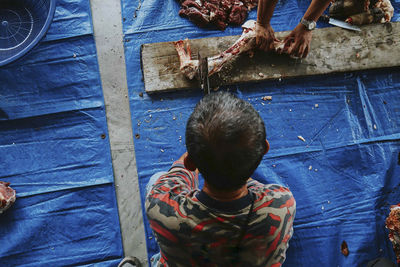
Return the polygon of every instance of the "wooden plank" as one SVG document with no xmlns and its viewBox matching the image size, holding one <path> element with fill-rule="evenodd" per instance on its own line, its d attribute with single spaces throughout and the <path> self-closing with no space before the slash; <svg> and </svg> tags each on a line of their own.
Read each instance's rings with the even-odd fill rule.
<svg viewBox="0 0 400 267">
<path fill-rule="evenodd" d="M 240 57 L 232 66 L 229 72 L 223 71 L 211 81 L 214 85 L 225 84 L 225 85 L 301 76 L 318 75 L 339 72 L 344 72 L 400 66 L 400 22 L 393 23 L 369 25 L 362 27 L 362 32 L 354 32 L 335 27 L 316 29 L 313 33 L 313 39 L 311 45 L 311 51 L 306 59 L 298 60 L 292 59 L 285 55 L 258 52 L 251 58 L 245 55 Z M 198 82 L 194 80 L 190 81 L 179 71 L 179 58 L 172 42 L 142 44 L 141 54 L 142 68 L 146 92 L 150 93 L 170 91 L 192 88 L 198 88 Z M 213 56 L 228 48 L 237 40 L 240 36 L 225 36 L 190 40 L 194 58 L 199 49 L 204 56 Z M 289 32 L 280 32 L 275 35 L 282 40 Z"/>
</svg>

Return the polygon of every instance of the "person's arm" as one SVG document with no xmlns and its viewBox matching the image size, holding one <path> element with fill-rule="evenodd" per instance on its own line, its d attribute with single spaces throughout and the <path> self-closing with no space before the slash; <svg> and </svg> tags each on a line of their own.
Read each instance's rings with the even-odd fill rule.
<svg viewBox="0 0 400 267">
<path fill-rule="evenodd" d="M 290 55 L 295 57 L 304 58 L 308 55 L 309 50 L 312 37 L 312 31 L 307 30 L 305 26 L 299 23 L 291 33 L 285 38 L 284 43 L 285 43 L 283 51 L 287 52 Z M 312 0 L 311 4 L 305 13 L 303 17 L 305 20 L 312 21 L 317 21 L 324 11 L 328 6 L 332 0 Z"/>
<path fill-rule="evenodd" d="M 172 173 L 177 167 L 178 171 L 182 171 L 182 169 L 186 172 L 192 174 L 196 180 L 196 181 L 198 180 L 199 171 L 188 158 L 189 157 L 188 152 L 186 152 L 182 155 L 174 162 L 172 167 L 170 168 L 169 173 Z M 196 182 L 196 184 L 199 183 L 197 182 Z"/>
<path fill-rule="evenodd" d="M 305 19 L 311 21 L 317 21 L 322 14 L 331 2 L 333 0 L 312 0 L 312 1 L 309 7 L 305 13 L 303 17 Z"/>
<path fill-rule="evenodd" d="M 185 165 L 186 158 L 188 157 L 187 151 L 177 160 L 173 163 L 168 172 L 166 172 L 162 175 L 161 175 L 149 186 L 147 199 L 158 198 L 156 197 L 164 194 L 171 195 L 178 195 L 185 192 L 190 192 L 198 187 L 198 170 L 196 169 L 190 170 Z"/>
<path fill-rule="evenodd" d="M 259 0 L 258 2 L 257 19 L 257 23 L 258 23 L 263 26 L 265 26 L 269 24 L 273 14 L 276 4 L 279 1 L 277 0 Z"/>
<path fill-rule="evenodd" d="M 270 21 L 274 11 L 276 4 L 278 0 L 259 0 L 258 3 L 257 17 L 256 32 L 256 44 L 259 49 L 266 51 L 275 50 L 274 43 L 275 39 L 274 32 L 270 24 Z"/>
</svg>

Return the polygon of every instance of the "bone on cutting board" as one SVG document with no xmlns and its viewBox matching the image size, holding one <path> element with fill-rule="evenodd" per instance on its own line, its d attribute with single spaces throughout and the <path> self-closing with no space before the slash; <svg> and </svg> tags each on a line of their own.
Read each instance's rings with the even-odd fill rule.
<svg viewBox="0 0 400 267">
<path fill-rule="evenodd" d="M 256 48 L 256 32 L 255 34 L 256 21 L 250 20 L 242 25 L 243 32 L 239 39 L 234 44 L 224 51 L 217 55 L 208 58 L 208 71 L 210 76 L 220 71 L 224 66 L 232 63 L 241 55 L 247 53 L 251 54 Z M 190 44 L 188 39 L 184 40 L 181 40 L 174 42 L 175 48 L 178 54 L 180 62 L 180 70 L 187 78 L 192 79 L 195 77 L 198 70 L 198 65 L 199 63 L 197 59 L 192 59 Z M 283 49 L 284 44 L 283 41 L 275 40 L 274 45 L 277 52 Z"/>
</svg>

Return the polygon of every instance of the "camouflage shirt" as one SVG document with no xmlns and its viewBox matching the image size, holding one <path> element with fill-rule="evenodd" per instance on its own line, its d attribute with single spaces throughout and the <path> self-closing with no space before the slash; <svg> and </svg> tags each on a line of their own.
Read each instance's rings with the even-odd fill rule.
<svg viewBox="0 0 400 267">
<path fill-rule="evenodd" d="M 296 206 L 294 198 L 290 190 L 279 185 L 270 184 L 266 185 L 250 179 L 247 184 L 249 192 L 245 197 L 229 202 L 221 202 L 211 198 L 205 193 L 198 189 L 198 178 L 195 173 L 185 169 L 182 162 L 177 161 L 172 166 L 168 173 L 160 177 L 153 186 L 146 199 L 146 212 L 151 226 L 161 251 L 161 259 L 158 266 L 281 266 L 285 259 L 289 240 L 293 233 L 293 223 Z M 249 219 L 249 224 L 239 246 L 238 242 L 247 219 Z M 253 211 L 249 213 L 254 198 Z"/>
</svg>

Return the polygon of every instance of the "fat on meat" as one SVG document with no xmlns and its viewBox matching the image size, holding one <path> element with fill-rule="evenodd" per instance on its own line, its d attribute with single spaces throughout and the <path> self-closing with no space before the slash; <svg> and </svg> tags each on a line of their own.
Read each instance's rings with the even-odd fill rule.
<svg viewBox="0 0 400 267">
<path fill-rule="evenodd" d="M 233 63 L 240 55 L 248 53 L 251 54 L 256 48 L 256 32 L 255 34 L 256 21 L 250 20 L 242 25 L 243 32 L 239 39 L 234 44 L 224 51 L 217 55 L 208 58 L 208 71 L 210 76 L 220 71 L 225 66 Z M 180 62 L 180 70 L 187 78 L 192 79 L 196 76 L 198 69 L 198 65 L 199 63 L 197 59 L 192 59 L 190 44 L 188 39 L 175 41 L 174 43 Z M 276 52 L 282 49 L 284 45 L 283 41 L 275 40 L 274 44 Z"/>
<path fill-rule="evenodd" d="M 181 6 L 179 13 L 180 16 L 187 18 L 199 26 L 202 27 L 214 26 L 220 30 L 224 30 L 228 24 L 237 25 L 241 25 L 247 17 L 248 11 L 257 6 L 258 0 L 186 0 L 182 1 L 179 1 Z"/>
<path fill-rule="evenodd" d="M 15 202 L 16 198 L 16 192 L 10 186 L 9 188 L 10 183 L 8 183 L 0 181 L 0 214 L 1 214 L 10 207 Z"/>
</svg>

